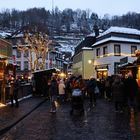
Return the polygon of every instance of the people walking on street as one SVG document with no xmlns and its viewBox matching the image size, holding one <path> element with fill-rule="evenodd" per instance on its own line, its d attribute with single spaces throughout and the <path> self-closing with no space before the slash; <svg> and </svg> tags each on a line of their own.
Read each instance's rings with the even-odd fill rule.
<svg viewBox="0 0 140 140">
<path fill-rule="evenodd" d="M 65 82 L 65 87 L 66 97 L 67 101 L 71 101 L 72 93 L 72 89 L 73 81 L 75 77 L 72 75 L 72 76 L 68 78 Z"/>
<path fill-rule="evenodd" d="M 18 93 L 20 85 L 19 81 L 18 80 L 18 79 L 15 80 L 10 82 L 10 94 L 11 106 L 13 107 L 14 106 L 14 102 L 15 102 L 15 106 L 18 107 L 19 107 L 18 97 Z"/>
<path fill-rule="evenodd" d="M 59 95 L 60 101 L 61 103 L 65 101 L 65 85 L 63 80 L 60 80 L 58 88 L 59 88 Z"/>
<path fill-rule="evenodd" d="M 82 92 L 83 98 L 85 98 L 86 89 L 86 85 L 85 81 L 82 77 L 82 75 L 79 75 L 78 78 L 79 83 L 79 87 Z"/>
<path fill-rule="evenodd" d="M 105 88 L 106 98 L 109 102 L 111 99 L 111 81 L 109 76 L 105 81 Z"/>
<path fill-rule="evenodd" d="M 87 92 L 89 96 L 90 103 L 90 107 L 94 107 L 96 104 L 96 97 L 95 93 L 96 81 L 94 77 L 92 76 L 91 75 L 90 79 L 87 84 Z"/>
<path fill-rule="evenodd" d="M 97 84 L 99 88 L 100 94 L 100 98 L 104 98 L 105 85 L 103 84 L 105 84 L 103 79 L 100 79 L 98 83 Z"/>
<path fill-rule="evenodd" d="M 56 111 L 56 106 L 58 91 L 58 84 L 55 76 L 52 76 L 52 78 L 50 84 L 49 92 L 50 96 L 51 107 L 50 111 L 51 113 L 55 113 Z"/>
<path fill-rule="evenodd" d="M 118 112 L 122 113 L 123 112 L 123 108 L 124 94 L 124 85 L 122 81 L 121 82 L 121 77 L 117 75 L 116 74 L 114 81 L 112 85 L 111 92 L 112 90 L 113 100 L 115 104 L 115 111 Z"/>
<path fill-rule="evenodd" d="M 128 110 L 128 106 L 129 108 L 128 103 L 128 96 L 127 89 L 126 80 L 127 80 L 125 76 L 126 75 L 120 75 L 121 77 L 121 81 L 123 82 L 124 86 L 124 97 L 123 106 L 124 110 Z"/>
<path fill-rule="evenodd" d="M 128 97 L 128 104 L 131 110 L 135 110 L 136 108 L 136 98 L 138 91 L 138 85 L 136 79 L 134 79 L 132 73 L 131 75 L 129 72 L 128 77 L 125 82 L 126 89 Z"/>
<path fill-rule="evenodd" d="M 72 107 L 70 112 L 71 116 L 75 110 L 76 110 L 81 113 L 84 113 L 84 101 L 83 96 L 85 87 L 84 80 L 83 80 L 81 75 L 78 76 L 74 78 L 71 86 L 73 90 L 72 92 L 71 107 Z"/>
</svg>

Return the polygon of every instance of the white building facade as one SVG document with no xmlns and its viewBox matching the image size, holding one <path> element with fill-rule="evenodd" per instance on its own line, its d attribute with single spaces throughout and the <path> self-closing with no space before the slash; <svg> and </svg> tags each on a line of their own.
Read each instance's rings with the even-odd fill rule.
<svg viewBox="0 0 140 140">
<path fill-rule="evenodd" d="M 13 53 L 13 58 L 15 62 L 14 62 L 17 66 L 17 73 L 16 73 L 18 76 L 23 75 L 27 76 L 31 75 L 31 66 L 29 61 L 27 60 L 30 59 L 30 55 L 29 51 L 24 52 L 23 50 L 22 52 L 17 49 L 17 46 L 14 46 L 13 48 L 12 55 Z M 46 58 L 46 62 L 45 69 L 56 68 L 62 70 L 63 68 L 63 60 L 64 62 L 63 58 L 62 53 L 57 51 L 51 51 L 47 53 Z M 35 58 L 34 56 L 32 62 L 34 62 Z"/>
<path fill-rule="evenodd" d="M 38 64 L 36 62 L 37 59 L 36 56 L 35 52 L 30 50 L 30 48 L 28 49 L 24 49 L 24 47 L 27 48 L 29 47 L 23 44 L 26 43 L 22 41 L 23 39 L 23 35 L 20 36 L 11 38 L 10 37 L 10 41 L 12 45 L 12 58 L 13 64 L 17 65 L 16 70 L 16 75 L 22 77 L 26 78 L 31 76 L 33 71 L 35 71 L 39 70 L 38 68 Z M 44 69 L 56 68 L 60 70 L 64 69 L 63 68 L 63 64 L 64 60 L 63 57 L 62 52 L 58 51 L 55 50 L 55 46 L 51 45 L 51 49 L 47 52 L 46 53 Z M 18 48 L 17 42 L 20 42 L 24 45 L 21 45 L 22 49 L 20 51 Z M 38 60 L 41 64 L 42 60 Z M 32 65 L 31 63 L 32 61 Z"/>
<path fill-rule="evenodd" d="M 96 41 L 97 42 L 92 45 L 93 49 L 93 66 L 95 70 L 94 77 L 99 78 L 104 78 L 118 73 L 118 67 L 120 64 L 121 63 L 120 60 L 124 58 L 127 58 L 127 62 L 124 63 L 131 63 L 138 58 L 135 56 L 135 52 L 136 50 L 140 50 L 140 31 L 136 29 L 127 28 L 119 27 L 111 27 L 103 33 L 98 36 Z"/>
</svg>

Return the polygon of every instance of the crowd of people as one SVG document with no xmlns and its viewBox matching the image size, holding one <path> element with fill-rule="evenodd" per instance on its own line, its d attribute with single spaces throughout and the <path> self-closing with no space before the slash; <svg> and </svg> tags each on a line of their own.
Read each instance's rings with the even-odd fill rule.
<svg viewBox="0 0 140 140">
<path fill-rule="evenodd" d="M 73 99 L 77 99 L 72 97 L 75 96 L 79 95 L 81 96 L 79 101 L 80 103 L 80 100 L 89 99 L 89 106 L 90 108 L 94 108 L 96 106 L 97 102 L 96 103 L 97 98 L 101 98 L 106 100 L 110 102 L 114 102 L 114 106 L 115 112 L 119 112 L 120 113 L 124 112 L 125 109 L 128 108 L 135 111 L 140 104 L 138 104 L 137 100 L 140 96 L 139 95 L 139 88 L 136 79 L 133 78 L 132 74 L 128 74 L 127 78 L 122 76 L 123 75 L 116 75 L 110 76 L 105 79 L 95 79 L 92 75 L 89 80 L 84 80 L 81 75 L 76 75 L 78 76 L 72 75 L 66 79 L 58 79 L 57 76 L 52 76 L 50 80 L 47 83 L 48 91 L 51 104 L 51 108 L 50 111 L 51 113 L 55 113 L 56 111 L 58 100 L 60 105 L 66 102 L 72 102 Z M 15 102 L 15 107 L 19 107 L 18 96 L 18 91 L 20 87 L 20 84 L 18 79 L 16 79 L 10 82 L 10 94 L 11 106 L 13 107 Z M 83 106 L 81 102 L 80 106 L 81 105 L 83 111 Z"/>
<path fill-rule="evenodd" d="M 75 92 L 74 93 L 75 89 L 79 89 L 83 99 L 88 98 L 89 100 L 89 104 L 90 108 L 92 108 L 96 106 L 96 99 L 99 98 L 104 98 L 105 100 L 114 102 L 114 106 L 115 112 L 119 112 L 120 113 L 124 112 L 125 108 L 127 108 L 127 107 L 132 110 L 136 110 L 137 103 L 136 101 L 139 89 L 138 86 L 136 79 L 133 78 L 132 74 L 128 74 L 128 77 L 126 78 L 120 75 L 118 75 L 110 76 L 105 79 L 95 79 L 92 75 L 89 80 L 84 80 L 81 75 L 75 76 L 73 75 L 67 79 L 57 79 L 57 77 L 56 76 L 52 76 L 52 78 L 50 82 L 49 83 L 49 92 L 51 103 L 51 108 L 50 112 L 56 112 L 56 102 L 58 101 L 58 97 L 59 99 L 60 104 L 64 102 L 72 101 L 72 96 Z M 97 89 L 95 88 L 98 88 L 98 92 L 96 91 Z"/>
</svg>

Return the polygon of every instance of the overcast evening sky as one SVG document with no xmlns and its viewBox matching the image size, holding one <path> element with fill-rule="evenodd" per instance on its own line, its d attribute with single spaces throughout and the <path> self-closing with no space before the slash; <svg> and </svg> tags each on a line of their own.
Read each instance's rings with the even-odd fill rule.
<svg viewBox="0 0 140 140">
<path fill-rule="evenodd" d="M 78 9 L 85 10 L 90 9 L 92 13 L 93 12 L 94 12 L 98 14 L 98 16 L 102 16 L 107 13 L 111 15 L 111 16 L 116 15 L 121 15 L 125 14 L 129 12 L 133 12 L 140 13 L 140 0 L 0 0 L 0 9 L 1 11 L 8 8 L 8 9 L 12 9 L 14 8 L 18 10 L 27 10 L 27 9 L 36 7 L 39 8 L 43 8 L 43 7 L 47 10 L 52 10 L 52 8 L 57 6 L 61 11 L 65 9 L 66 8 L 70 8 L 74 10 Z"/>
</svg>

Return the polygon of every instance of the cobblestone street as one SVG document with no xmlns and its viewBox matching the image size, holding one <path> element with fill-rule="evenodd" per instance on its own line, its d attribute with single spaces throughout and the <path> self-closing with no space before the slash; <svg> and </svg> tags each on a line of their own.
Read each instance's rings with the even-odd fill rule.
<svg viewBox="0 0 140 140">
<path fill-rule="evenodd" d="M 66 103 L 58 106 L 56 114 L 51 114 L 49 111 L 50 104 L 48 100 L 45 102 L 38 108 L 9 131 L 2 136 L 0 138 L 2 140 L 139 140 L 140 138 L 140 113 L 138 112 L 135 113 L 126 111 L 125 113 L 117 113 L 114 111 L 114 107 L 112 102 L 109 102 L 104 99 L 98 99 L 97 102 L 97 106 L 90 110 L 89 109 L 87 99 L 85 102 L 85 112 L 83 116 L 80 116 L 76 115 L 70 116 L 69 112 L 70 110 L 70 104 Z"/>
</svg>

